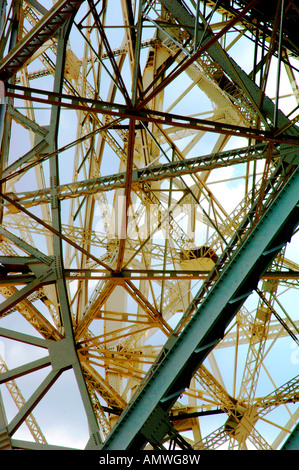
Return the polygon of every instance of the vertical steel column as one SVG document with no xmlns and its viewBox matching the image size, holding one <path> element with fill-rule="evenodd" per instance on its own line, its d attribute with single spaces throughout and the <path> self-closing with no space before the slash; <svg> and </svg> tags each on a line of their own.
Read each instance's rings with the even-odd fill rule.
<svg viewBox="0 0 299 470">
<path fill-rule="evenodd" d="M 9 435 L 7 429 L 7 422 L 4 408 L 1 393 L 0 391 L 0 450 L 11 450 L 11 443 Z"/>
<path fill-rule="evenodd" d="M 60 307 L 60 315 L 65 337 L 68 341 L 68 350 L 65 352 L 77 360 L 72 359 L 72 367 L 74 371 L 78 385 L 88 421 L 90 431 L 96 445 L 100 441 L 99 432 L 99 428 L 87 387 L 79 359 L 77 355 L 72 320 L 72 316 L 70 308 L 64 275 L 62 239 L 54 233 L 53 236 L 53 250 L 56 266 L 56 286 Z M 52 224 L 53 229 L 60 233 L 61 231 L 61 225 L 60 202 L 58 198 L 57 189 L 59 182 L 59 165 L 58 156 L 54 155 L 49 161 L 50 173 Z M 60 93 L 62 88 L 64 73 L 64 69 L 66 48 L 71 20 L 68 20 L 67 24 L 60 28 L 57 50 L 57 59 L 55 71 L 54 92 Z M 60 114 L 60 110 L 59 106 L 52 106 L 49 134 L 49 141 L 51 146 L 50 153 L 57 149 L 58 127 Z M 91 445 L 93 445 L 93 440 L 91 439 Z"/>
</svg>

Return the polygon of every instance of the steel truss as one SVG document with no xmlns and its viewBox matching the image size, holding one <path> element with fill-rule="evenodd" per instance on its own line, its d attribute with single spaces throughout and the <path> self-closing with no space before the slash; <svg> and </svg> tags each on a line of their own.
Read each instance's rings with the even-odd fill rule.
<svg viewBox="0 0 299 470">
<path fill-rule="evenodd" d="M 298 265 L 299 179 L 298 76 L 297 1 L 281 0 L 268 4 L 264 0 L 240 1 L 184 0 L 48 1 L 0 1 L 0 126 L 1 132 L 0 225 L 0 337 L 0 449 L 199 449 L 291 449 L 297 446 L 299 407 L 298 372 L 299 318 L 296 310 L 298 291 Z"/>
</svg>

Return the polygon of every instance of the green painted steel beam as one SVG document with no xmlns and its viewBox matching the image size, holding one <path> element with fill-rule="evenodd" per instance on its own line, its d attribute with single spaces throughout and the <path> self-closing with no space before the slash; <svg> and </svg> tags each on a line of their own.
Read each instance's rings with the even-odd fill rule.
<svg viewBox="0 0 299 470">
<path fill-rule="evenodd" d="M 12 49 L 0 62 L 0 79 L 6 81 L 22 68 L 35 52 L 49 39 L 57 32 L 60 27 L 64 25 L 67 20 L 75 13 L 82 3 L 83 0 L 72 1 L 60 0 L 53 5 L 53 6 L 41 19 L 27 34 L 24 38 L 15 45 Z"/>
<path fill-rule="evenodd" d="M 49 366 L 51 365 L 51 360 L 49 356 L 44 357 L 31 362 L 15 368 L 7 371 L 0 374 L 0 384 L 4 383 L 22 376 Z"/>
<path fill-rule="evenodd" d="M 13 233 L 1 226 L 0 229 L 0 235 L 8 239 L 25 252 L 29 254 L 37 260 L 49 266 L 53 263 L 53 258 L 43 253 L 39 250 L 28 243 L 24 240 L 17 236 Z"/>
<path fill-rule="evenodd" d="M 72 96 L 56 92 L 52 92 L 15 85 L 7 84 L 5 88 L 5 96 L 9 98 L 18 98 L 63 108 L 82 110 L 91 113 L 114 116 L 123 120 L 132 119 L 142 121 L 144 125 L 149 122 L 164 126 L 168 126 L 194 130 L 231 135 L 255 139 L 259 141 L 278 143 L 286 145 L 298 145 L 299 141 L 298 128 L 279 111 L 279 116 L 285 117 L 280 124 L 285 126 L 288 132 L 284 133 L 275 134 L 273 129 L 267 130 L 235 125 L 228 123 L 192 117 L 144 108 L 132 109 L 124 105 L 117 103 L 113 103 L 76 96 Z M 99 131 L 116 128 L 113 124 L 109 124 L 98 130 Z M 268 101 L 274 105 L 268 97 Z"/>
<path fill-rule="evenodd" d="M 13 450 L 22 450 L 37 451 L 35 450 L 44 451 L 75 451 L 78 449 L 64 446 L 62 446 L 46 444 L 38 442 L 32 442 L 19 439 L 13 439 L 15 438 L 11 439 L 11 446 Z"/>
<path fill-rule="evenodd" d="M 299 222 L 299 169 L 297 169 L 255 227 L 251 231 L 244 243 L 231 259 L 219 278 L 214 284 L 189 322 L 177 338 L 173 337 L 166 346 L 159 360 L 150 371 L 134 398 L 113 430 L 103 446 L 103 450 L 124 449 L 131 450 L 142 449 L 149 441 L 154 445 L 161 442 L 168 431 L 168 412 L 180 395 L 189 385 L 191 379 L 209 353 L 223 336 L 226 328 L 241 306 L 256 287 L 263 274 L 281 249 L 290 239 Z"/>
<path fill-rule="evenodd" d="M 48 135 L 48 130 L 44 127 L 40 126 L 40 125 L 23 114 L 15 107 L 11 105 L 7 105 L 7 112 L 15 121 L 19 123 L 24 127 L 38 134 L 42 137 L 46 137 L 47 133 Z"/>
</svg>

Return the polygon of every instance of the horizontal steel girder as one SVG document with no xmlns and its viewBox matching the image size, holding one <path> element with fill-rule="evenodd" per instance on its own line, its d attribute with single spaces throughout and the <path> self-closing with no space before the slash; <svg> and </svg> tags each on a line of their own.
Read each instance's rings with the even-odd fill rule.
<svg viewBox="0 0 299 470">
<path fill-rule="evenodd" d="M 104 450 L 123 449 L 142 449 L 148 441 L 153 444 L 161 442 L 168 431 L 168 412 L 182 392 L 188 387 L 191 379 L 208 354 L 223 336 L 225 329 L 246 299 L 257 286 L 259 280 L 280 250 L 290 239 L 299 222 L 299 208 L 298 204 L 299 186 L 299 169 L 297 169 L 275 200 L 265 213 L 213 286 L 192 318 L 177 339 L 172 337 L 173 343 L 168 342 L 169 350 L 165 345 L 164 355 L 151 371 L 136 395 L 103 446 Z"/>
<path fill-rule="evenodd" d="M 174 178 L 202 171 L 208 171 L 214 168 L 239 164 L 250 161 L 260 160 L 267 157 L 267 144 L 259 144 L 249 147 L 236 149 L 177 161 L 133 170 L 132 175 L 132 183 L 137 183 L 140 185 L 168 178 Z M 125 187 L 126 181 L 126 171 L 121 173 L 104 176 L 98 178 L 61 185 L 57 189 L 59 199 L 72 198 L 95 193 L 99 191 L 109 191 Z M 38 189 L 40 190 L 21 193 L 14 193 L 14 200 L 22 204 L 27 204 L 32 205 L 50 202 L 50 188 Z M 273 157 L 277 156 L 277 152 L 273 151 Z M 293 152 L 298 148 L 294 147 Z"/>
</svg>

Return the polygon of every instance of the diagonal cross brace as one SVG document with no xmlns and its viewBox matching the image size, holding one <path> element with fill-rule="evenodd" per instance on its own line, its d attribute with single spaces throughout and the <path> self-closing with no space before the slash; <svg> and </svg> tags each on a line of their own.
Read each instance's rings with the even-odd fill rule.
<svg viewBox="0 0 299 470">
<path fill-rule="evenodd" d="M 193 317 L 182 332 L 165 353 L 165 356 L 145 380 L 143 386 L 136 395 L 103 446 L 103 450 L 124 449 L 130 450 L 143 448 L 151 439 L 149 429 L 157 429 L 157 420 L 162 421 L 181 393 L 182 389 L 188 387 L 191 379 L 208 354 L 213 348 L 213 343 L 223 336 L 225 329 L 246 299 L 256 287 L 260 278 L 276 256 L 282 244 L 287 244 L 299 222 L 299 208 L 298 204 L 299 186 L 299 169 L 297 169 L 241 247 L 213 286 Z M 146 437 L 142 432 L 146 428 Z M 154 412 L 159 408 L 159 413 Z"/>
<path fill-rule="evenodd" d="M 32 56 L 47 40 L 51 38 L 60 27 L 72 16 L 82 3 L 83 0 L 72 1 L 60 0 L 55 4 L 27 34 L 27 35 L 18 42 L 15 46 L 0 62 L 0 79 L 5 81 L 14 75 L 17 71 L 21 69 Z"/>
<path fill-rule="evenodd" d="M 264 95 L 260 104 L 261 90 L 251 78 L 241 68 L 223 49 L 217 41 L 212 42 L 213 35 L 204 29 L 203 25 L 198 22 L 198 32 L 205 36 L 202 42 L 202 48 L 209 43 L 208 53 L 216 63 L 220 65 L 224 72 L 230 77 L 232 81 L 236 83 L 243 89 L 258 113 L 263 118 L 265 125 L 269 121 L 273 126 L 275 119 L 275 106 L 271 99 Z M 161 2 L 168 11 L 172 14 L 191 36 L 194 36 L 194 31 L 195 17 L 177 0 L 161 0 Z M 288 127 L 288 135 L 293 136 L 298 136 L 299 130 L 297 126 L 291 123 L 289 119 L 284 115 L 282 111 L 278 110 L 277 119 L 277 124 L 278 128 Z M 295 155 L 287 156 L 286 161 L 296 164 L 299 164 L 299 158 L 298 153 Z"/>
</svg>

